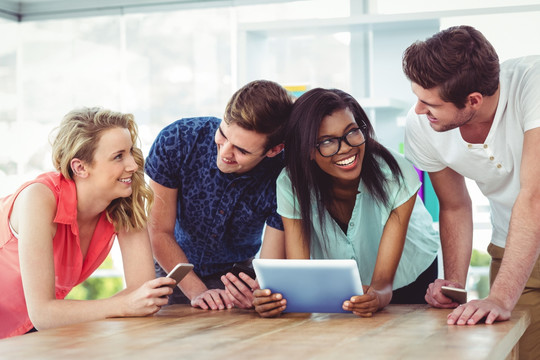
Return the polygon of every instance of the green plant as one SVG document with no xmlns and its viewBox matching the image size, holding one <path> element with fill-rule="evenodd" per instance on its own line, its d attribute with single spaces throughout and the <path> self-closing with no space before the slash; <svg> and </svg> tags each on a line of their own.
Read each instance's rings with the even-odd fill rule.
<svg viewBox="0 0 540 360">
<path fill-rule="evenodd" d="M 476 275 L 474 283 L 469 287 L 476 292 L 479 299 L 485 298 L 489 294 L 490 286 L 489 279 L 489 275 Z M 491 261 L 491 257 L 488 253 L 474 249 L 473 250 L 471 256 L 471 261 L 470 263 L 471 267 L 489 267 Z"/>
<path fill-rule="evenodd" d="M 87 280 L 73 288 L 70 293 L 66 297 L 66 299 L 79 300 L 87 300 L 107 298 L 122 290 L 124 286 L 122 277 L 89 277 Z M 100 269 L 113 269 L 113 263 L 111 258 L 109 255 L 99 268 Z"/>
<path fill-rule="evenodd" d="M 485 267 L 490 265 L 491 258 L 490 255 L 485 252 L 477 250 L 478 249 L 473 249 L 471 257 L 470 265 L 472 266 Z"/>
</svg>

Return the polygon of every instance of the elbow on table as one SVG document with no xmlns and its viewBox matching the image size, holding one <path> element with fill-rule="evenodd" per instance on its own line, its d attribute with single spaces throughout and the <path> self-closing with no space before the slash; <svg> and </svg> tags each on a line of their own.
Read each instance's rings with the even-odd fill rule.
<svg viewBox="0 0 540 360">
<path fill-rule="evenodd" d="M 35 328 L 40 331 L 52 328 L 59 326 L 58 321 L 52 316 L 50 310 L 49 312 L 48 307 L 44 304 L 42 305 L 32 306 L 28 306 L 28 313 L 30 320 Z"/>
</svg>

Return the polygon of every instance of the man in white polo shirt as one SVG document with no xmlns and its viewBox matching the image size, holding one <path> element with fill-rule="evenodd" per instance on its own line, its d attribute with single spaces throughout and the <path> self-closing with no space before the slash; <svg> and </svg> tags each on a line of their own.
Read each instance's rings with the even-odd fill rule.
<svg viewBox="0 0 540 360">
<path fill-rule="evenodd" d="M 537 359 L 540 355 L 540 224 L 540 55 L 508 60 L 500 65 L 496 51 L 480 32 L 470 26 L 458 26 L 439 32 L 427 40 L 414 43 L 405 52 L 403 58 L 403 71 L 412 83 L 412 90 L 419 100 L 408 114 L 405 139 L 405 155 L 418 167 L 428 172 L 440 204 L 440 233 L 443 255 L 445 279 L 439 279 L 430 285 L 425 298 L 433 307 L 455 308 L 448 318 L 448 324 L 473 325 L 484 319 L 487 324 L 508 319 L 516 304 L 527 306 L 531 310 L 532 322 L 519 344 L 520 359 Z M 465 287 L 472 248 L 472 205 L 465 183 L 465 177 L 474 180 L 490 203 L 493 232 L 488 251 L 492 258 L 490 273 L 491 289 L 488 297 L 459 306 L 441 293 L 441 286 Z"/>
</svg>

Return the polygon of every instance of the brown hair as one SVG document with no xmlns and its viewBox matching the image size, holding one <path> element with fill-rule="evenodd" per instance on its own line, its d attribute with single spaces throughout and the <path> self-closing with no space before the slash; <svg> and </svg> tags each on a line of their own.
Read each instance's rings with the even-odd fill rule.
<svg viewBox="0 0 540 360">
<path fill-rule="evenodd" d="M 424 41 L 418 41 L 414 43 L 405 50 L 402 61 L 403 72 L 413 82 L 426 89 L 440 87 L 439 94 L 442 100 L 453 103 L 458 108 L 464 108 L 468 94 L 478 92 L 485 96 L 492 96 L 496 91 L 499 84 L 499 58 L 494 48 L 481 32 L 470 26 L 463 25 L 449 28 L 438 33 Z"/>
<path fill-rule="evenodd" d="M 235 124 L 244 129 L 267 135 L 268 139 L 265 145 L 265 151 L 283 142 L 284 130 L 285 125 L 290 115 L 293 102 L 291 95 L 281 86 L 275 82 L 264 80 L 256 80 L 247 84 L 234 93 L 227 105 L 225 110 L 224 121 L 228 124 Z"/>
<path fill-rule="evenodd" d="M 52 145 L 52 155 L 54 167 L 67 179 L 73 179 L 73 171 L 70 165 L 72 159 L 77 158 L 92 165 L 99 138 L 104 131 L 113 128 L 124 128 L 129 130 L 133 144 L 132 153 L 138 168 L 132 177 L 132 193 L 130 197 L 114 199 L 106 210 L 107 217 L 115 226 L 116 231 L 123 230 L 138 230 L 146 227 L 147 215 L 153 200 L 153 193 L 146 183 L 144 177 L 144 158 L 142 152 L 138 146 L 139 142 L 137 126 L 132 114 L 125 114 L 95 107 L 77 109 L 73 110 L 66 115 L 57 129 L 57 133 Z"/>
</svg>

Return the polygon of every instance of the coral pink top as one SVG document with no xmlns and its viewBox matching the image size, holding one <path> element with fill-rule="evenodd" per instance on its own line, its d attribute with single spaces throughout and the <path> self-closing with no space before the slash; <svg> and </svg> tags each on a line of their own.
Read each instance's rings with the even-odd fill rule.
<svg viewBox="0 0 540 360">
<path fill-rule="evenodd" d="M 83 259 L 80 247 L 79 231 L 77 221 L 77 199 L 75 183 L 56 172 L 51 172 L 40 175 L 35 179 L 24 184 L 13 194 L 0 199 L 0 338 L 8 337 L 23 334 L 33 328 L 28 315 L 22 284 L 18 253 L 18 240 L 10 229 L 9 218 L 15 200 L 21 190 L 34 183 L 41 183 L 46 185 L 53 191 L 57 205 L 57 210 L 54 220 L 57 226 L 56 234 L 53 239 L 53 244 L 55 271 L 55 293 L 57 299 L 63 299 L 73 287 L 86 280 L 105 259 L 111 248 L 116 234 L 112 223 L 108 221 L 104 211 L 101 215 L 93 235 L 86 257 Z"/>
</svg>

